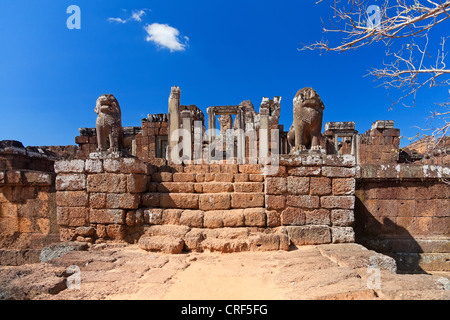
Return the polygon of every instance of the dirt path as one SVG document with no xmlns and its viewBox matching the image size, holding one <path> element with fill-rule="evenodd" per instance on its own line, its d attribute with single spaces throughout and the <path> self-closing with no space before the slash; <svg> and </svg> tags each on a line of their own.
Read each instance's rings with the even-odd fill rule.
<svg viewBox="0 0 450 320">
<path fill-rule="evenodd" d="M 141 250 L 136 246 L 104 246 L 94 247 L 87 251 L 74 251 L 46 263 L 16 267 L 0 267 L 0 299 L 115 300 L 119 299 L 148 300 L 229 300 L 350 299 L 450 299 L 450 281 L 445 277 L 449 274 L 433 275 L 402 275 L 393 273 L 391 269 L 395 266 L 389 258 L 376 253 L 356 244 L 305 246 L 291 251 L 259 252 L 248 252 L 227 254 L 213 253 L 193 253 L 174 255 L 151 253 Z M 79 267 L 80 286 L 76 288 L 67 288 L 67 268 L 74 265 Z M 375 263 L 379 266 L 379 288 L 368 287 L 368 266 Z"/>
<path fill-rule="evenodd" d="M 176 274 L 174 278 L 170 280 L 170 288 L 162 298 L 176 300 L 198 300 L 211 299 L 229 300 L 233 299 L 242 300 L 254 299 L 259 300 L 284 299 L 284 292 L 276 286 L 273 275 L 273 271 L 277 266 L 255 258 L 255 254 L 244 253 L 237 255 L 210 255 L 206 257 L 199 256 L 195 262 L 188 268 L 182 272 Z"/>
</svg>

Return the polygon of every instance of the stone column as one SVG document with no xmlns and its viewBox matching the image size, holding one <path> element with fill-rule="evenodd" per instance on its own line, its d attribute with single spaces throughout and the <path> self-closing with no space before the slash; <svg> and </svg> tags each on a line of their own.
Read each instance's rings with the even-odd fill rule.
<svg viewBox="0 0 450 320">
<path fill-rule="evenodd" d="M 183 155 L 183 159 L 187 160 L 191 160 L 192 158 L 192 122 L 191 113 L 189 110 L 185 110 L 181 112 L 181 116 L 183 128 L 183 137 L 182 141 Z"/>
<path fill-rule="evenodd" d="M 194 145 L 193 154 L 193 159 L 195 164 L 201 164 L 203 155 L 202 156 L 203 138 L 203 125 L 202 121 L 194 121 L 194 140 L 193 147 Z"/>
<path fill-rule="evenodd" d="M 209 143 L 211 143 L 215 140 L 216 132 L 216 122 L 214 108 L 210 107 L 207 108 L 208 122 L 208 129 Z"/>
<path fill-rule="evenodd" d="M 171 88 L 171 93 L 169 99 L 169 105 L 168 109 L 169 113 L 169 134 L 168 138 L 169 142 L 169 151 L 176 147 L 179 141 L 179 137 L 178 130 L 180 127 L 180 88 L 176 86 Z"/>
<path fill-rule="evenodd" d="M 269 154 L 269 109 L 267 108 L 261 108 L 260 111 L 260 119 L 259 140 L 259 156 L 260 162 L 264 162 L 267 158 Z"/>
<path fill-rule="evenodd" d="M 235 121 L 237 121 L 237 153 L 236 155 L 238 164 L 239 163 L 244 163 L 245 161 L 246 148 L 245 145 L 245 108 L 240 106 L 238 110 Z"/>
</svg>

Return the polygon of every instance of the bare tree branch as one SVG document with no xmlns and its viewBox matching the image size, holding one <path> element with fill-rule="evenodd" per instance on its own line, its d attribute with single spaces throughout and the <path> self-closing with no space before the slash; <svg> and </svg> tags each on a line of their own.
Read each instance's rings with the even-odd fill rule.
<svg viewBox="0 0 450 320">
<path fill-rule="evenodd" d="M 386 61 L 381 68 L 372 68 L 368 74 L 381 81 L 381 85 L 388 89 L 395 89 L 401 92 L 400 97 L 393 101 L 392 106 L 399 103 L 408 107 L 414 106 L 416 102 L 416 97 L 420 89 L 450 85 L 450 71 L 447 67 L 445 61 L 446 56 L 445 45 L 448 37 L 442 37 L 436 57 L 432 62 L 433 56 L 430 52 L 429 32 L 433 28 L 450 18 L 450 0 L 439 0 L 435 1 L 427 0 L 385 0 L 377 6 L 373 0 L 354 0 L 340 1 L 334 0 L 330 6 L 334 13 L 334 19 L 330 20 L 331 28 L 324 26 L 324 33 L 337 33 L 342 35 L 342 42 L 337 45 L 330 45 L 327 39 L 303 46 L 300 50 L 313 50 L 341 52 L 366 46 L 381 41 L 387 46 Z M 432 132 L 435 137 L 445 137 L 450 133 L 449 114 L 450 102 L 446 102 L 438 104 L 443 111 L 433 111 L 430 119 L 439 121 L 439 126 Z M 399 40 L 402 44 L 400 49 L 394 50 L 394 43 L 398 44 Z M 327 2 L 324 0 L 318 0 L 316 4 Z M 412 104 L 406 101 L 412 100 Z"/>
</svg>

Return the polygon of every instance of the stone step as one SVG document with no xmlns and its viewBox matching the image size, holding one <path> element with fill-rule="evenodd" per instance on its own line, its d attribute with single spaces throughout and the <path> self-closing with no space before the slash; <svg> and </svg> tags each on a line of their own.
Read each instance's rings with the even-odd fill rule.
<svg viewBox="0 0 450 320">
<path fill-rule="evenodd" d="M 150 208 L 148 209 L 142 209 L 145 223 L 152 225 L 175 225 L 186 226 L 194 228 L 207 228 L 211 229 L 231 227 L 267 227 L 267 219 L 266 210 L 263 208 L 233 209 L 229 210 L 216 210 L 212 211 L 194 210 Z"/>
<path fill-rule="evenodd" d="M 144 207 L 159 208 L 182 209 L 198 209 L 206 211 L 251 208 L 265 208 L 265 193 L 261 192 L 247 192 L 243 193 L 239 192 L 202 193 L 176 192 L 172 193 L 150 192 L 142 195 L 142 203 Z"/>
<path fill-rule="evenodd" d="M 191 228 L 186 226 L 164 225 L 155 225 L 146 228 L 144 235 L 142 235 L 138 242 L 140 248 L 149 251 L 157 251 L 167 253 L 181 253 L 183 249 L 185 251 L 204 252 L 204 251 L 225 253 L 247 251 L 265 251 L 288 250 L 290 242 L 285 228 L 271 228 L 267 229 L 251 228 L 231 228 L 211 229 Z"/>
</svg>

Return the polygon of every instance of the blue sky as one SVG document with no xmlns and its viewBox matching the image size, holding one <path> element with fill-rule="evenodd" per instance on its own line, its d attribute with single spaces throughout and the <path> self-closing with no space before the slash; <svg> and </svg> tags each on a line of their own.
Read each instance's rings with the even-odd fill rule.
<svg viewBox="0 0 450 320">
<path fill-rule="evenodd" d="M 315 88 L 325 103 L 324 123 L 330 121 L 355 121 L 357 129 L 363 134 L 375 120 L 394 120 L 404 136 L 413 136 L 419 130 L 413 126 L 424 126 L 435 101 L 445 101 L 448 97 L 447 89 L 424 90 L 418 98 L 416 107 L 412 109 L 399 106 L 389 112 L 388 92 L 370 77 L 364 77 L 372 66 L 380 66 L 386 49 L 380 44 L 341 54 L 298 51 L 305 44 L 333 35 L 323 35 L 321 18 L 327 20 L 333 15 L 328 6 L 310 1 L 232 1 L 208 0 L 179 1 L 29 0 L 0 0 L 0 140 L 12 139 L 22 141 L 24 145 L 71 145 L 78 134 L 78 127 L 95 127 L 94 101 L 103 93 L 112 93 L 117 97 L 122 109 L 122 125 L 127 126 L 139 126 L 148 113 L 166 113 L 170 88 L 175 85 L 181 87 L 181 104 L 195 104 L 206 113 L 207 106 L 239 104 L 242 100 L 251 100 L 258 112 L 262 97 L 282 96 L 282 110 L 280 122 L 287 131 L 292 121 L 292 100 L 298 90 L 308 86 Z M 70 15 L 66 11 L 70 5 L 77 5 L 81 10 L 81 29 L 68 30 L 66 23 Z M 443 26 L 435 32 L 446 34 Z"/>
</svg>

